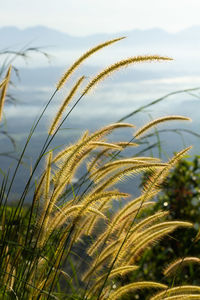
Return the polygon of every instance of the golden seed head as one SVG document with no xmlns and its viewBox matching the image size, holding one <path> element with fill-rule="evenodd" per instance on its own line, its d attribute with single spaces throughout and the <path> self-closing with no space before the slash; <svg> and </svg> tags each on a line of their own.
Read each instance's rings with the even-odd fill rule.
<svg viewBox="0 0 200 300">
<path fill-rule="evenodd" d="M 77 60 L 72 65 L 64 74 L 61 78 L 57 85 L 57 90 L 59 90 L 64 85 L 67 80 L 72 74 L 80 65 L 83 62 L 92 55 L 96 52 L 103 48 L 112 44 L 125 38 L 126 37 L 121 37 L 119 38 L 113 39 L 100 44 L 92 48 L 85 53 Z"/>
</svg>

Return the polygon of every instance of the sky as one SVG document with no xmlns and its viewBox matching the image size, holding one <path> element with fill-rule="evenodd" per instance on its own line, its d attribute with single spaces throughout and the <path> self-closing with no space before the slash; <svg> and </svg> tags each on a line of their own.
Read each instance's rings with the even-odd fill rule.
<svg viewBox="0 0 200 300">
<path fill-rule="evenodd" d="M 113 33 L 123 31 L 131 30 L 136 28 L 141 29 L 148 29 L 158 27 L 170 32 L 176 32 L 195 25 L 200 25 L 200 19 L 199 15 L 200 9 L 200 0 L 194 0 L 133 0 L 5 0 L 0 0 L 0 27 L 13 25 L 23 29 L 23 28 L 41 25 L 56 29 L 72 35 L 81 36 L 97 33 Z"/>
</svg>

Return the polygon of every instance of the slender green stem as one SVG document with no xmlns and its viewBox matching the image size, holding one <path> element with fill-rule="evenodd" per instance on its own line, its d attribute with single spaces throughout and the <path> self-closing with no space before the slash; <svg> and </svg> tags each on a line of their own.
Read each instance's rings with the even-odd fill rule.
<svg viewBox="0 0 200 300">
<path fill-rule="evenodd" d="M 10 185 L 8 189 L 6 200 L 8 199 L 12 186 L 18 170 L 19 166 L 20 165 L 25 152 L 28 145 L 33 134 L 39 123 L 47 108 L 51 102 L 53 98 L 57 92 L 57 88 L 52 95 L 48 102 L 44 108 L 37 121 L 33 128 L 31 128 L 29 135 L 27 139 L 24 147 L 21 154 L 16 167 L 13 175 L 11 181 Z"/>
<path fill-rule="evenodd" d="M 58 131 L 62 125 L 66 120 L 70 114 L 76 106 L 80 101 L 84 95 L 84 92 L 78 99 L 69 111 L 58 127 L 55 131 L 51 138 L 49 139 L 50 136 L 49 133 L 44 144 L 37 160 L 35 164 L 31 175 L 26 185 L 23 193 L 20 199 L 21 203 L 23 204 L 25 198 L 28 191 L 28 189 L 32 179 L 32 177 L 36 169 L 44 154 L 47 150 L 50 144 L 54 138 Z M 28 224 L 26 234 L 25 243 L 26 245 L 28 241 L 28 237 L 30 230 L 31 222 L 33 214 L 34 206 L 35 204 L 33 200 L 31 207 L 31 210 Z M 40 232 L 41 234 L 41 229 L 40 227 L 38 237 L 36 240 L 34 248 L 35 250 L 37 246 L 37 242 L 38 240 Z M 29 264 L 29 271 L 32 265 L 33 264 Z M 29 246 L 30 245 L 32 238 L 31 239 L 29 242 Z"/>
<path fill-rule="evenodd" d="M 177 94 L 191 92 L 191 91 L 195 91 L 200 89 L 200 87 L 196 87 L 198 88 L 186 89 L 181 90 L 173 92 L 172 92 L 153 101 L 147 104 L 142 106 L 125 116 L 118 121 L 119 122 L 121 122 L 131 117 L 137 113 L 142 111 L 147 108 L 160 102 L 166 99 L 167 98 Z"/>
</svg>

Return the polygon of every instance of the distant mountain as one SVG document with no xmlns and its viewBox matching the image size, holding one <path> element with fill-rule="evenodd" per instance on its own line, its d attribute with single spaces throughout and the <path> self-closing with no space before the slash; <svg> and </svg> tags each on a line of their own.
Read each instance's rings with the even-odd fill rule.
<svg viewBox="0 0 200 300">
<path fill-rule="evenodd" d="M 172 34 L 158 28 L 154 28 L 149 30 L 142 30 L 136 29 L 129 31 L 125 32 L 121 32 L 113 34 L 98 34 L 82 37 L 75 37 L 65 33 L 49 28 L 43 26 L 39 26 L 27 28 L 22 30 L 15 27 L 4 27 L 0 28 L 0 37 L 1 45 L 3 45 L 3 48 L 8 47 L 21 47 L 24 45 L 30 44 L 32 46 L 36 46 L 55 47 L 71 49 L 78 47 L 83 47 L 103 41 L 112 38 L 120 36 L 128 36 L 128 39 L 125 41 L 126 45 L 138 45 L 143 46 L 158 45 L 162 44 L 167 45 L 173 45 L 178 43 L 183 45 L 187 45 L 189 43 L 194 43 L 200 45 L 200 26 L 192 27 L 179 32 L 175 34 Z"/>
<path fill-rule="evenodd" d="M 71 44 L 75 45 L 77 40 L 79 40 L 79 39 L 72 37 L 67 34 L 60 32 L 56 30 L 47 28 L 42 26 L 35 26 L 37 27 L 32 27 L 22 30 L 15 27 L 4 27 L 0 28 L 0 34 L 1 44 L 6 46 L 7 47 L 15 47 L 21 46 L 25 44 L 31 44 L 31 46 L 39 46 L 37 45 L 44 46 L 65 46 L 69 47 Z"/>
<path fill-rule="evenodd" d="M 109 47 L 88 60 L 85 64 L 92 66 L 103 66 L 117 60 L 136 55 L 156 54 L 171 57 L 175 60 L 169 63 L 153 65 L 153 70 L 160 72 L 164 70 L 168 72 L 176 74 L 184 74 L 191 77 L 194 72 L 199 74 L 200 66 L 199 62 L 200 52 L 200 26 L 191 27 L 173 34 L 165 31 L 159 28 L 154 28 L 147 30 L 141 30 L 137 29 L 113 34 L 96 34 L 83 37 L 72 36 L 68 34 L 49 28 L 40 26 L 28 28 L 22 30 L 15 27 L 4 27 L 0 28 L 0 51 L 5 49 L 18 51 L 24 48 L 30 47 L 43 48 L 50 55 L 52 66 L 65 66 L 69 65 L 85 51 L 92 46 L 113 38 L 123 36 L 128 38 L 119 42 L 113 47 Z M 31 52 L 30 59 L 32 67 L 40 68 L 47 65 L 48 62 L 41 56 Z M 25 65 L 23 60 L 18 59 L 15 63 L 15 66 L 20 67 Z M 152 70 L 152 66 L 144 64 L 145 71 Z M 139 68 L 140 72 L 143 68 L 142 64 Z"/>
</svg>

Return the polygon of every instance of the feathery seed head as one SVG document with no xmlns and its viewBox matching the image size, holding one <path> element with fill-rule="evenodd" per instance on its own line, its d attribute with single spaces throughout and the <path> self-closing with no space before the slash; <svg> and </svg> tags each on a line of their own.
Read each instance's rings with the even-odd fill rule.
<svg viewBox="0 0 200 300">
<path fill-rule="evenodd" d="M 130 292 L 135 290 L 139 290 L 145 288 L 157 288 L 166 289 L 167 287 L 166 285 L 154 282 L 147 281 L 143 281 L 141 282 L 137 282 L 131 283 L 119 288 L 115 291 L 111 293 L 108 299 L 109 300 L 115 300 L 119 299 L 123 296 Z"/>
<path fill-rule="evenodd" d="M 167 116 L 159 118 L 156 119 L 150 122 L 141 128 L 136 132 L 134 136 L 137 138 L 139 137 L 145 132 L 154 126 L 156 126 L 158 124 L 168 121 L 191 121 L 191 119 L 187 117 L 175 115 L 170 115 L 172 116 Z"/>
<path fill-rule="evenodd" d="M 55 131 L 61 118 L 64 111 L 72 99 L 79 87 L 83 80 L 84 80 L 85 76 L 82 76 L 75 84 L 71 90 L 69 94 L 65 100 L 64 101 L 56 115 L 53 122 L 52 122 L 51 126 L 49 130 L 49 134 L 52 135 Z"/>
<path fill-rule="evenodd" d="M 11 66 L 10 66 L 3 81 L 0 84 L 1 93 L 0 96 L 0 121 L 1 121 L 3 109 L 4 104 L 7 90 L 10 78 L 11 70 Z"/>
<path fill-rule="evenodd" d="M 196 257 L 186 257 L 182 259 L 178 259 L 173 262 L 166 268 L 165 269 L 163 273 L 166 276 L 168 276 L 173 274 L 178 271 L 177 270 L 182 268 L 184 266 L 192 263 L 196 263 L 200 264 L 200 259 Z"/>
<path fill-rule="evenodd" d="M 191 285 L 180 285 L 182 286 L 177 286 L 172 288 L 168 288 L 168 289 L 162 292 L 157 293 L 156 295 L 150 298 L 150 300 L 165 300 L 163 299 L 170 300 L 187 300 L 191 299 L 195 300 L 200 299 L 200 295 L 199 294 L 193 295 L 193 293 L 200 293 L 200 288 L 199 286 Z"/>
<path fill-rule="evenodd" d="M 113 39 L 100 44 L 96 46 L 89 50 L 85 53 L 77 60 L 72 65 L 64 74 L 61 78 L 57 85 L 57 90 L 61 89 L 63 85 L 64 85 L 67 80 L 72 74 L 80 65 L 80 64 L 96 52 L 103 48 L 112 44 L 125 38 L 126 37 L 122 37 L 114 39 Z"/>
<path fill-rule="evenodd" d="M 165 60 L 172 60 L 171 58 L 159 56 L 157 55 L 152 55 L 148 56 L 137 56 L 122 60 L 113 64 L 110 66 L 106 68 L 94 77 L 89 83 L 84 90 L 83 93 L 84 94 L 88 93 L 95 85 L 109 76 L 116 71 L 131 64 L 134 64 L 144 62 L 158 61 Z"/>
</svg>

